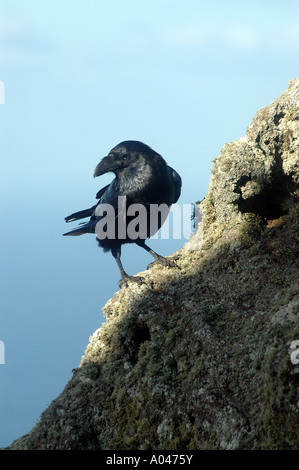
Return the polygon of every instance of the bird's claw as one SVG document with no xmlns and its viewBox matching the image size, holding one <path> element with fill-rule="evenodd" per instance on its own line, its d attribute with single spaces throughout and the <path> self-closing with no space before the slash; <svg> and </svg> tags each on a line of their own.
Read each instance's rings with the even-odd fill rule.
<svg viewBox="0 0 299 470">
<path fill-rule="evenodd" d="M 148 269 L 152 267 L 157 264 L 160 264 L 166 267 L 177 268 L 179 267 L 173 259 L 166 258 L 162 256 L 158 256 L 155 261 L 149 264 L 147 268 Z"/>
<path fill-rule="evenodd" d="M 145 281 L 143 277 L 139 276 L 129 276 L 125 278 L 124 278 L 119 281 L 119 288 L 126 287 L 128 287 L 128 282 L 135 282 L 140 285 L 145 284 Z"/>
</svg>

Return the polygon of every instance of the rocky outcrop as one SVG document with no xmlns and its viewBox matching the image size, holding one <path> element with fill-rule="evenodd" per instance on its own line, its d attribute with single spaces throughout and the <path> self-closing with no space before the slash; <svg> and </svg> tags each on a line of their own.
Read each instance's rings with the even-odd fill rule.
<svg viewBox="0 0 299 470">
<path fill-rule="evenodd" d="M 298 191 L 299 171 L 299 162 L 298 158 L 299 148 L 298 136 L 299 128 L 298 114 L 299 102 L 298 80 L 292 80 L 287 91 L 271 104 L 258 112 L 249 126 L 245 136 L 236 141 L 225 145 L 219 157 L 215 159 L 208 194 L 205 201 L 206 211 L 206 230 L 213 228 L 221 231 L 225 228 L 232 227 L 242 221 L 244 213 L 256 214 L 266 219 L 276 219 L 287 213 L 289 205 Z"/>
<path fill-rule="evenodd" d="M 208 193 L 202 204 L 204 242 L 196 244 L 198 249 L 189 249 L 194 239 L 176 253 L 177 269 L 155 265 L 143 273 L 146 283 L 140 287 L 133 283 L 117 292 L 103 309 L 107 321 L 92 335 L 80 365 L 63 391 L 43 413 L 37 425 L 27 434 L 10 445 L 9 449 L 162 449 L 166 450 L 191 449 L 299 449 L 299 369 L 291 343 L 299 339 L 299 78 L 290 82 L 288 89 L 274 102 L 258 112 L 243 138 L 225 145 L 219 157 L 215 159 Z"/>
</svg>

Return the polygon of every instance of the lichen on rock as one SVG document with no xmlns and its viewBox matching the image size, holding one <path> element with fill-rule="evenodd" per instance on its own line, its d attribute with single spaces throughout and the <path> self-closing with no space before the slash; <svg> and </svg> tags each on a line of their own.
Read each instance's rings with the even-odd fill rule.
<svg viewBox="0 0 299 470">
<path fill-rule="evenodd" d="M 102 309 L 107 320 L 91 337 L 81 362 L 63 391 L 42 414 L 38 423 L 29 433 L 11 444 L 10 449 L 160 449 L 166 450 L 227 449 L 299 449 L 299 373 L 291 361 L 289 352 L 290 342 L 299 338 L 299 79 L 295 79 L 278 99 L 258 112 L 247 129 L 246 136 L 224 146 L 219 157 L 215 159 L 208 193 L 201 205 L 203 212 L 203 241 L 198 250 L 188 249 L 188 244 L 176 253 L 177 269 L 155 265 L 143 274 L 146 283 L 141 286 L 131 283 L 117 292 Z"/>
</svg>

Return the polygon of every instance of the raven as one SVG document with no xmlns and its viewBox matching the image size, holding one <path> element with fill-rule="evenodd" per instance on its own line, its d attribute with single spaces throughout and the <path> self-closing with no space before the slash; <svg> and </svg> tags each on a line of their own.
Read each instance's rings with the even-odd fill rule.
<svg viewBox="0 0 299 470">
<path fill-rule="evenodd" d="M 115 259 L 121 275 L 119 286 L 126 284 L 128 280 L 142 282 L 142 278 L 135 276 L 129 276 L 125 271 L 121 262 L 121 245 L 127 243 L 135 243 L 146 250 L 154 257 L 156 262 L 169 266 L 174 266 L 175 264 L 158 254 L 145 244 L 145 240 L 156 233 L 162 225 L 168 215 L 171 205 L 179 199 L 181 191 L 181 178 L 175 170 L 166 164 L 165 159 L 147 145 L 138 141 L 130 140 L 122 142 L 113 148 L 100 162 L 94 170 L 94 178 L 109 172 L 114 172 L 115 177 L 111 183 L 101 189 L 96 195 L 97 203 L 90 208 L 72 214 L 66 217 L 64 221 L 69 222 L 89 217 L 89 221 L 81 223 L 78 227 L 64 234 L 76 236 L 86 233 L 95 233 L 99 246 L 106 251 L 110 251 Z M 140 216 L 134 218 L 136 211 Z"/>
</svg>

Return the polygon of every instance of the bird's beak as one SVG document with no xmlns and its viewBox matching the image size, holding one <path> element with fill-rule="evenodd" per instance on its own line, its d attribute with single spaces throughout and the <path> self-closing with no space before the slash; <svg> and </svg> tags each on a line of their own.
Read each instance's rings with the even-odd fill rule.
<svg viewBox="0 0 299 470">
<path fill-rule="evenodd" d="M 110 154 L 109 155 L 104 157 L 99 163 L 96 167 L 94 171 L 94 177 L 96 177 L 104 174 L 110 172 L 115 172 L 127 166 L 131 162 L 130 158 L 120 158 L 118 155 Z"/>
<path fill-rule="evenodd" d="M 110 157 L 108 156 L 106 156 L 99 162 L 95 169 L 93 174 L 94 178 L 98 176 L 102 175 L 108 172 L 109 171 L 111 171 L 109 167 L 110 167 L 110 161 L 109 163 Z"/>
</svg>

